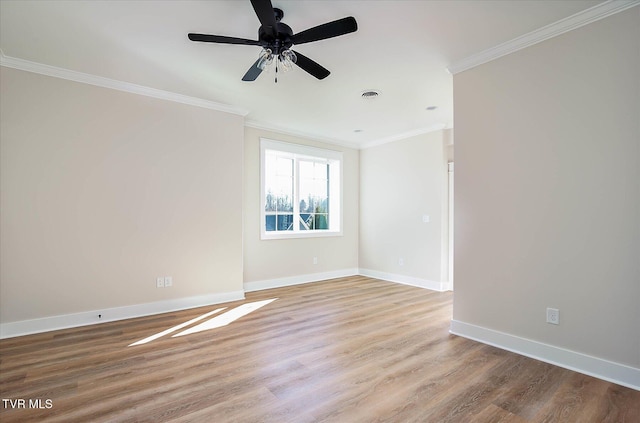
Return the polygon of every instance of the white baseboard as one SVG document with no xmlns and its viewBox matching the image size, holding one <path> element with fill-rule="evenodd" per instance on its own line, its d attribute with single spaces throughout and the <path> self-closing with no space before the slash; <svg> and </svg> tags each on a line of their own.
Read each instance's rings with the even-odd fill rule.
<svg viewBox="0 0 640 423">
<path fill-rule="evenodd" d="M 450 289 L 450 284 L 447 282 L 440 282 L 403 275 L 384 272 L 369 269 L 361 268 L 360 267 L 359 272 L 360 275 L 402 284 L 438 291 L 446 291 Z"/>
<path fill-rule="evenodd" d="M 455 320 L 451 320 L 450 333 L 480 342 L 535 359 L 624 386 L 640 391 L 640 369 L 609 361 L 535 341 Z"/>
<path fill-rule="evenodd" d="M 88 311 L 84 312 L 6 323 L 0 323 L 0 339 L 8 338 L 56 330 L 96 324 L 163 313 L 217 304 L 244 299 L 244 291 L 235 291 L 231 292 L 191 297 L 127 306 Z"/>
<path fill-rule="evenodd" d="M 282 287 L 321 281 L 337 278 L 359 275 L 357 268 L 352 268 L 350 269 L 344 269 L 333 271 L 309 274 L 264 280 L 245 282 L 244 287 L 245 292 L 249 292 Z"/>
</svg>

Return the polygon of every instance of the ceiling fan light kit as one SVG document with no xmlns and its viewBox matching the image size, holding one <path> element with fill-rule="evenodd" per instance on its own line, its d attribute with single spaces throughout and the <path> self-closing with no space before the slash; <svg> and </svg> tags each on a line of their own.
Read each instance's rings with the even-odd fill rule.
<svg viewBox="0 0 640 423">
<path fill-rule="evenodd" d="M 206 34 L 189 33 L 188 38 L 193 41 L 215 43 L 260 46 L 262 47 L 259 57 L 242 78 L 243 81 L 255 81 L 260 74 L 275 62 L 275 83 L 279 71 L 285 72 L 291 70 L 294 64 L 313 76 L 320 80 L 325 79 L 331 72 L 311 59 L 298 52 L 291 50 L 291 46 L 327 39 L 357 31 L 357 23 L 354 17 L 347 17 L 320 25 L 295 34 L 290 27 L 281 21 L 284 13 L 281 9 L 273 8 L 271 0 L 250 0 L 261 25 L 258 31 L 258 40 Z"/>
</svg>

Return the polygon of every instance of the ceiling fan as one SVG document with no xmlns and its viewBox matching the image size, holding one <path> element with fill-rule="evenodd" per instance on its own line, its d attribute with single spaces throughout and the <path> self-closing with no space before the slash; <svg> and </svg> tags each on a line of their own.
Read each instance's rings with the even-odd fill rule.
<svg viewBox="0 0 640 423">
<path fill-rule="evenodd" d="M 331 38 L 357 31 L 357 23 L 354 17 L 347 17 L 320 25 L 295 34 L 290 27 L 281 21 L 284 14 L 281 9 L 273 8 L 271 0 L 250 0 L 253 8 L 261 24 L 258 31 L 258 40 L 253 40 L 226 36 L 192 33 L 188 34 L 189 39 L 193 41 L 216 43 L 261 46 L 262 50 L 260 56 L 243 77 L 242 81 L 255 81 L 261 72 L 275 61 L 276 81 L 278 69 L 286 71 L 292 68 L 294 63 L 308 73 L 321 80 L 329 75 L 330 71 L 311 59 L 290 49 L 295 45 Z"/>
</svg>

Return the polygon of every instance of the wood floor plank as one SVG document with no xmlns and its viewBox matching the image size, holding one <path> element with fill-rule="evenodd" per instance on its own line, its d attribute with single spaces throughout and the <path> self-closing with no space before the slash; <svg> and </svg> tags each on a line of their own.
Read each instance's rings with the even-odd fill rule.
<svg viewBox="0 0 640 423">
<path fill-rule="evenodd" d="M 469 422 L 488 423 L 525 423 L 529 421 L 502 408 L 494 405 L 490 405 L 484 409 Z"/>
<path fill-rule="evenodd" d="M 51 400 L 52 408 L 0 408 L 1 422 L 302 422 L 558 422 L 640 422 L 640 392 L 609 383 L 449 334 L 452 295 L 357 276 L 315 283 L 248 293 L 246 300 L 226 304 L 16 338 L 0 340 L 0 394 L 4 399 Z M 228 325 L 184 336 L 165 335 L 143 345 L 128 345 L 222 307 L 227 308 L 209 318 L 248 303 L 277 298 L 270 303 Z"/>
</svg>

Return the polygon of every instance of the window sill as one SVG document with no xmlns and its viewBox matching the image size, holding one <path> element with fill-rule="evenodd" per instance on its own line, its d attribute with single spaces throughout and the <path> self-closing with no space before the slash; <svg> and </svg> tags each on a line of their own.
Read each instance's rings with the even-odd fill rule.
<svg viewBox="0 0 640 423">
<path fill-rule="evenodd" d="M 287 233 L 283 232 L 275 233 L 261 233 L 261 240 L 271 240 L 292 239 L 311 238 L 315 238 L 334 237 L 343 236 L 342 231 L 324 231 L 320 232 L 315 232 L 309 233 L 297 232 Z"/>
</svg>

